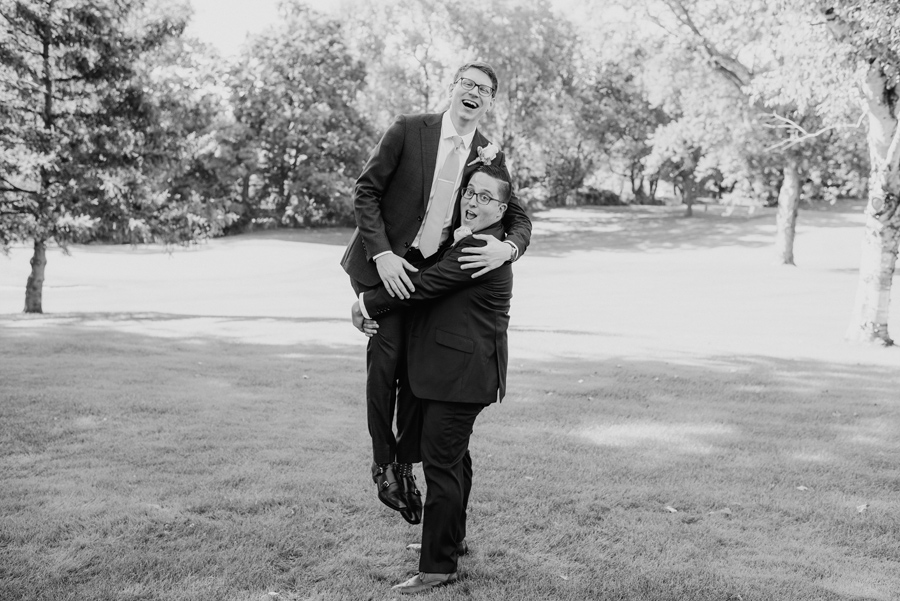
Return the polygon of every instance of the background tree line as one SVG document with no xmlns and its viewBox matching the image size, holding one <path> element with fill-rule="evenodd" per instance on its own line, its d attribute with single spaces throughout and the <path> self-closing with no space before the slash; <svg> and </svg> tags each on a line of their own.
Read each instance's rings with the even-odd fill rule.
<svg viewBox="0 0 900 601">
<path fill-rule="evenodd" d="M 801 200 L 832 202 L 839 197 L 868 198 L 867 250 L 852 335 L 888 342 L 886 304 L 900 237 L 900 135 L 897 128 L 900 10 L 891 0 L 753 0 L 743 3 L 684 0 L 599 1 L 501 0 L 474 4 L 453 0 L 393 0 L 347 3 L 342 18 L 319 14 L 297 2 L 283 1 L 279 23 L 248 41 L 237 56 L 227 60 L 183 33 L 190 11 L 176 2 L 141 0 L 0 0 L 0 244 L 33 243 L 32 274 L 26 290 L 26 311 L 39 311 L 48 242 L 179 243 L 256 228 L 353 224 L 352 185 L 379 133 L 397 113 L 442 110 L 454 68 L 466 60 L 483 57 L 496 67 L 501 85 L 485 131 L 505 149 L 520 195 L 531 209 L 571 204 L 653 203 L 671 195 L 685 204 L 687 215 L 698 198 L 751 206 L 778 205 L 777 260 L 793 264 L 793 234 Z"/>
</svg>

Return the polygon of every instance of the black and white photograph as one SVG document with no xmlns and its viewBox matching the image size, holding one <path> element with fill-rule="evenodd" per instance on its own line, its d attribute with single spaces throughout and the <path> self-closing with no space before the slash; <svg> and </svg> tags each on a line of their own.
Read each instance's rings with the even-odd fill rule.
<svg viewBox="0 0 900 601">
<path fill-rule="evenodd" d="M 900 1 L 882 0 L 0 0 L 0 601 L 900 601 L 900 349 L 900 303 L 891 297 L 900 246 Z"/>
</svg>

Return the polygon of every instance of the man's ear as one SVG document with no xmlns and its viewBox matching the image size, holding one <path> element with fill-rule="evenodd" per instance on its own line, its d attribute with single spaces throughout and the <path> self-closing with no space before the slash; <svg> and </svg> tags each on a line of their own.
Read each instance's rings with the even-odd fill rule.
<svg viewBox="0 0 900 601">
<path fill-rule="evenodd" d="M 500 210 L 500 214 L 501 218 L 505 213 L 508 206 L 508 204 L 502 203 L 499 206 Z"/>
</svg>

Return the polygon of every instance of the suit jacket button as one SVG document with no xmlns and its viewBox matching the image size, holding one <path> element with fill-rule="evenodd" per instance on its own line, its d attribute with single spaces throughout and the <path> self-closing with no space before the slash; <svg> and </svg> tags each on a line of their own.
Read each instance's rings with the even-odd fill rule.
<svg viewBox="0 0 900 601">
<path fill-rule="evenodd" d="M 418 216 L 417 219 L 420 223 L 421 222 L 423 218 L 422 216 Z"/>
<path fill-rule="evenodd" d="M 410 244 L 407 242 L 408 243 L 404 243 L 404 245 L 407 249 L 408 248 Z"/>
</svg>

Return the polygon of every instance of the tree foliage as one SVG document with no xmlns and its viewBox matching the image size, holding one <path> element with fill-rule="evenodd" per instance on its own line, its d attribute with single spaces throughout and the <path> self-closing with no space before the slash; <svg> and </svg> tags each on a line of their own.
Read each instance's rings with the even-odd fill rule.
<svg viewBox="0 0 900 601">
<path fill-rule="evenodd" d="M 349 54 L 339 22 L 325 17 L 299 4 L 282 4 L 282 24 L 255 38 L 231 70 L 229 84 L 235 125 L 227 142 L 240 167 L 243 191 L 239 209 L 244 223 L 255 220 L 269 220 L 289 226 L 324 224 L 352 224 L 351 188 L 373 143 L 372 129 L 356 108 L 357 96 L 365 82 L 365 66 Z"/>
<path fill-rule="evenodd" d="M 451 26 L 467 49 L 467 55 L 489 61 L 497 71 L 500 85 L 488 123 L 492 136 L 510 154 L 512 175 L 520 186 L 546 185 L 554 175 L 584 163 L 583 149 L 574 130 L 577 126 L 576 69 L 579 53 L 578 37 L 571 22 L 553 11 L 547 0 L 529 0 L 521 3 L 505 0 L 489 5 L 455 2 L 447 4 Z M 586 169 L 580 168 L 574 178 L 568 177 L 571 186 L 584 179 Z M 548 190 L 550 198 L 566 193 L 561 190 Z"/>
<path fill-rule="evenodd" d="M 434 112 L 444 109 L 447 103 L 449 78 L 460 59 L 456 54 L 459 47 L 458 38 L 446 29 L 448 20 L 447 3 L 436 0 L 384 0 L 377 3 L 359 1 L 355 4 L 343 28 L 346 41 L 353 55 L 366 64 L 366 87 L 360 98 L 360 109 L 380 131 L 386 129 L 397 115 L 405 113 Z"/>
<path fill-rule="evenodd" d="M 138 74 L 146 56 L 180 33 L 184 22 L 176 18 L 148 18 L 139 1 L 109 1 L 1 0 L 0 5 L 0 98 L 0 213 L 0 238 L 5 246 L 13 241 L 55 241 L 60 244 L 98 239 L 117 241 L 130 240 L 133 220 L 143 221 L 150 236 L 168 241 L 186 241 L 198 236 L 187 213 L 152 186 L 152 172 L 166 159 L 170 133 L 160 124 L 162 107 L 153 103 Z"/>
</svg>

